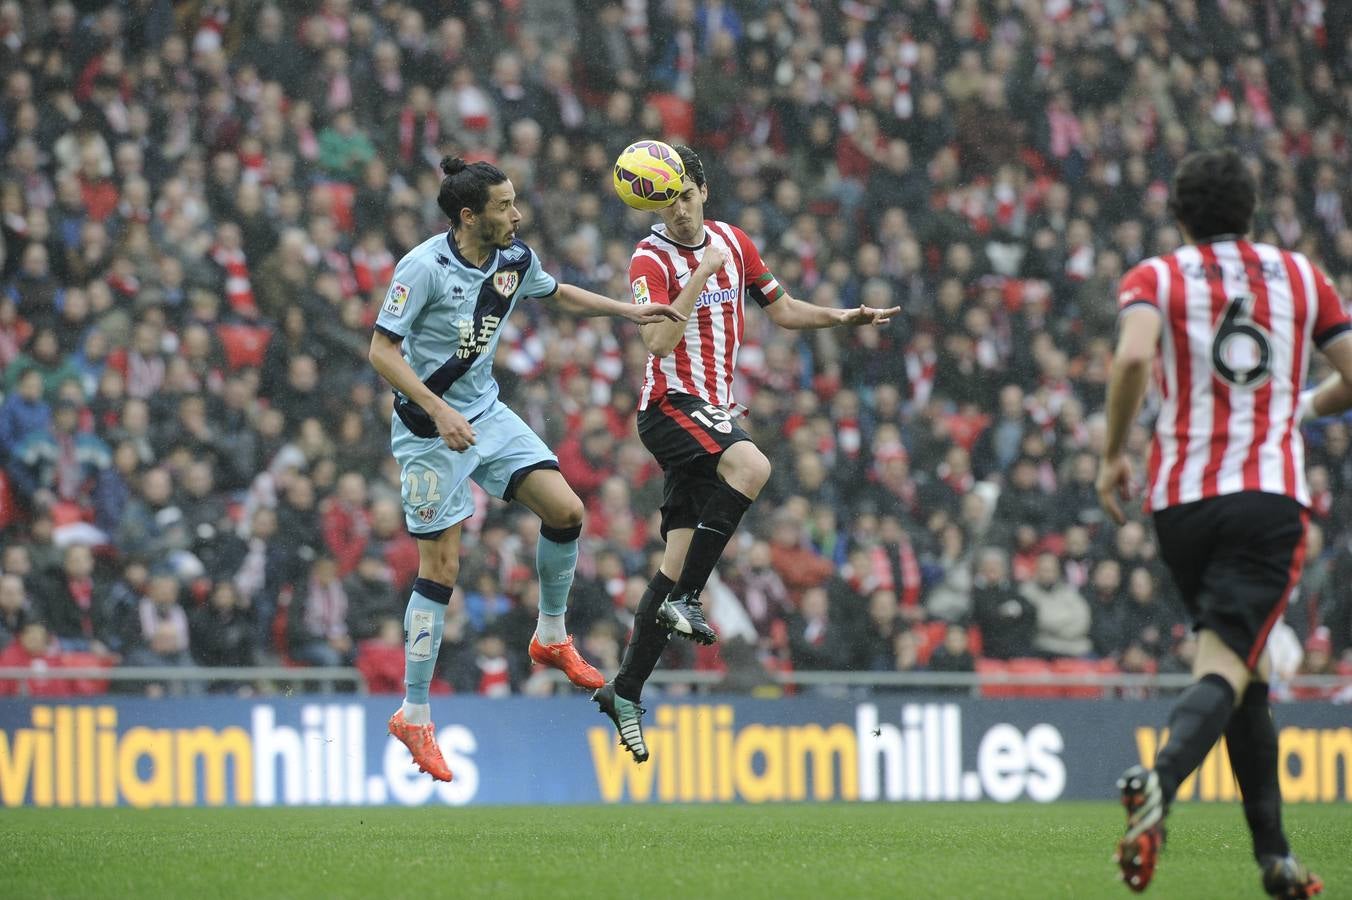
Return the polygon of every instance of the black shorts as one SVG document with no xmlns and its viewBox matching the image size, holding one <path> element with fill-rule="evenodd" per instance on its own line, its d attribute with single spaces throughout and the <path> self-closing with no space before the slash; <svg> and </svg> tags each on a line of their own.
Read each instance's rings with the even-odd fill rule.
<svg viewBox="0 0 1352 900">
<path fill-rule="evenodd" d="M 1168 508 L 1153 514 L 1161 551 L 1196 630 L 1210 629 L 1252 669 L 1258 663 L 1272 627 L 1284 611 L 1292 588 L 1299 580 L 1304 562 L 1307 512 L 1297 501 L 1282 495 L 1253 491 L 1245 491 Z"/>
<path fill-rule="evenodd" d="M 715 471 L 722 452 L 738 442 L 751 439 L 737 423 L 735 415 L 731 411 L 688 394 L 668 393 L 638 413 L 637 425 L 640 439 L 662 468 L 665 476 L 661 528 L 664 540 L 669 530 L 695 527 L 707 499 L 720 482 Z"/>
</svg>

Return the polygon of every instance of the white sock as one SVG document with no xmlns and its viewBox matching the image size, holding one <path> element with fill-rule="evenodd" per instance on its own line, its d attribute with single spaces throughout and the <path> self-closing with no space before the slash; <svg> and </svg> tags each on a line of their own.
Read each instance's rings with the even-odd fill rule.
<svg viewBox="0 0 1352 900">
<path fill-rule="evenodd" d="M 430 724 L 431 720 L 430 713 L 430 704 L 414 704 L 405 700 L 402 705 L 402 711 L 405 721 L 410 724 L 417 725 L 421 725 Z"/>
<path fill-rule="evenodd" d="M 536 635 L 540 642 L 547 645 L 561 643 L 567 639 L 567 634 L 564 622 L 565 617 L 563 614 L 551 615 L 541 612 L 538 617 Z"/>
</svg>

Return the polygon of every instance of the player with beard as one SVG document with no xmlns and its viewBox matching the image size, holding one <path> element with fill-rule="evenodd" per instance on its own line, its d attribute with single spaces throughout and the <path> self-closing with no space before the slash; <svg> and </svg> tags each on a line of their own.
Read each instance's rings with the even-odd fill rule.
<svg viewBox="0 0 1352 900">
<path fill-rule="evenodd" d="M 536 434 L 500 400 L 492 369 L 502 325 L 520 298 L 549 299 L 562 310 L 584 316 L 613 315 L 641 324 L 684 318 L 672 306 L 622 303 L 558 281 L 542 269 L 538 255 L 515 235 L 521 218 L 511 181 L 492 164 L 447 157 L 437 202 L 452 223 L 449 231 L 429 238 L 400 259 L 378 316 L 369 353 L 370 362 L 395 390 L 391 448 L 400 465 L 405 523 L 419 544 L 419 570 L 406 611 L 406 699 L 389 721 L 389 731 L 408 747 L 418 767 L 440 781 L 453 777 L 437 745 L 427 700 L 450 596 L 458 574 L 462 524 L 474 511 L 470 479 L 495 497 L 522 502 L 542 519 L 535 557 L 540 584 L 540 611 L 528 654 L 535 662 L 562 670 L 575 685 L 594 689 L 604 684 L 601 675 L 578 655 L 563 622 L 576 564 L 584 506 L 560 474 L 556 457 Z"/>
</svg>

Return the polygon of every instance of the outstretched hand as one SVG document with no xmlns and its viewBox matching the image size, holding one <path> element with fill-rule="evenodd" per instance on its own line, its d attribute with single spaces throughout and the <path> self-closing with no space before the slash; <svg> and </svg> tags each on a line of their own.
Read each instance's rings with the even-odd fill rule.
<svg viewBox="0 0 1352 900">
<path fill-rule="evenodd" d="M 889 323 L 892 317 L 900 312 L 900 307 L 896 306 L 885 309 L 873 308 L 863 305 L 856 308 L 848 310 L 842 319 L 840 324 L 853 326 L 864 325 L 883 325 Z"/>
<path fill-rule="evenodd" d="M 665 321 L 686 321 L 688 317 L 668 304 L 647 303 L 646 304 L 632 305 L 628 307 L 627 316 L 629 320 L 641 325 Z"/>
</svg>

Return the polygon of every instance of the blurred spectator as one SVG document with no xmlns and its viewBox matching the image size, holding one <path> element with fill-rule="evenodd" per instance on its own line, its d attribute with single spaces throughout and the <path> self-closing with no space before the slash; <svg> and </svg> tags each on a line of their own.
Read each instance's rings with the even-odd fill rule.
<svg viewBox="0 0 1352 900">
<path fill-rule="evenodd" d="M 179 603 L 180 583 L 172 573 L 160 572 L 151 576 L 139 605 L 140 629 L 139 643 L 129 653 L 127 661 L 130 665 L 152 667 L 189 667 L 194 664 L 190 652 L 190 630 L 186 613 Z M 147 686 L 150 695 L 158 695 L 167 691 L 174 693 L 197 693 L 199 683 L 157 682 Z"/>
<path fill-rule="evenodd" d="M 851 650 L 848 633 L 832 618 L 828 593 L 823 587 L 811 587 L 803 592 L 798 612 L 790 615 L 787 625 L 791 661 L 795 670 L 836 670 L 848 666 Z"/>
<path fill-rule="evenodd" d="M 462 648 L 452 660 L 452 685 L 457 693 L 474 694 L 490 697 L 504 696 L 515 691 L 523 678 L 523 669 L 508 656 L 504 640 L 496 631 L 486 630 L 479 635 L 471 647 Z"/>
<path fill-rule="evenodd" d="M 30 620 L 22 626 L 17 638 L 0 651 L 0 667 L 32 669 L 35 675 L 26 681 L 0 680 L 0 696 L 12 696 L 20 694 L 36 697 L 61 697 L 69 695 L 70 683 L 67 679 L 45 679 L 40 674 L 49 669 L 59 667 L 61 661 L 58 641 L 49 634 L 46 628 L 40 621 Z"/>
<path fill-rule="evenodd" d="M 895 632 L 891 641 L 888 654 L 890 664 L 886 670 L 905 673 L 921 671 L 927 668 L 921 664 L 919 654 L 920 640 L 914 630 L 907 628 L 902 628 Z"/>
<path fill-rule="evenodd" d="M 16 574 L 2 574 L 0 578 L 0 651 L 15 640 L 26 625 L 35 619 L 27 598 L 23 579 Z"/>
<path fill-rule="evenodd" d="M 1038 556 L 1034 578 L 1021 586 L 1020 592 L 1033 608 L 1037 624 L 1033 645 L 1036 652 L 1048 657 L 1081 657 L 1089 655 L 1092 649 L 1091 634 L 1091 610 L 1084 598 L 1063 579 L 1060 560 L 1052 553 L 1043 553 Z"/>
<path fill-rule="evenodd" d="M 374 694 L 402 694 L 404 690 L 404 638 L 402 625 L 398 618 L 387 618 L 380 621 L 374 634 L 359 641 L 355 664 L 365 680 L 368 692 Z"/>
<path fill-rule="evenodd" d="M 200 665 L 214 667 L 257 665 L 257 630 L 252 618 L 252 609 L 246 605 L 234 584 L 228 581 L 221 581 L 214 588 L 206 605 L 194 610 L 190 617 L 190 634 L 193 657 Z M 229 690 L 233 686 L 225 682 L 212 684 L 210 691 Z"/>
<path fill-rule="evenodd" d="M 984 656 L 996 659 L 1007 659 L 1032 656 L 1038 628 L 1036 607 L 1022 595 L 1009 578 L 1008 556 L 1002 551 L 991 547 L 978 555 L 974 580 L 973 601 L 975 622 L 982 632 Z"/>
<path fill-rule="evenodd" d="M 465 598 L 465 608 L 473 628 L 481 630 L 502 617 L 511 608 L 511 602 L 501 589 L 497 575 L 494 571 L 485 568 L 466 573 L 468 577 L 461 577 Z"/>
<path fill-rule="evenodd" d="M 943 643 L 934 650 L 927 665 L 930 671 L 941 672 L 972 672 L 975 668 L 975 660 L 970 648 L 967 629 L 961 625 L 951 624 L 946 629 Z"/>
<path fill-rule="evenodd" d="M 827 581 L 834 569 L 831 563 L 819 556 L 806 542 L 801 521 L 791 514 L 781 515 L 774 525 L 771 538 L 771 564 L 788 592 L 790 601 L 800 600 L 806 590 L 818 587 Z"/>
<path fill-rule="evenodd" d="M 1100 657 L 1117 657 L 1125 648 L 1131 636 L 1128 630 L 1120 564 L 1115 559 L 1106 559 L 1098 562 L 1094 569 L 1087 592 L 1091 613 L 1090 635 L 1093 652 Z"/>
<path fill-rule="evenodd" d="M 346 591 L 337 576 L 337 565 L 331 557 L 322 556 L 314 561 L 308 577 L 292 600 L 289 623 L 289 652 L 293 658 L 308 665 L 323 667 L 338 667 L 350 664 L 353 658 L 354 646 L 347 624 L 348 602 Z"/>
<path fill-rule="evenodd" d="M 579 648 L 584 657 L 601 671 L 616 671 L 620 663 L 620 656 L 623 648 L 619 641 L 621 636 L 617 624 L 612 620 L 603 620 L 592 623 L 587 629 Z"/>
<path fill-rule="evenodd" d="M 39 618 L 47 624 L 52 635 L 63 642 L 67 649 L 100 651 L 103 647 L 98 638 L 102 630 L 96 596 L 102 593 L 102 588 L 94 579 L 95 564 L 93 554 L 87 546 L 73 545 L 66 548 L 61 569 L 51 573 L 45 584 L 39 581 L 45 599 Z"/>
<path fill-rule="evenodd" d="M 1298 639 L 1305 641 L 1324 618 L 1322 607 L 1327 603 L 1331 608 L 1333 598 L 1340 591 L 1329 581 L 1332 573 L 1331 560 L 1325 555 L 1324 530 L 1312 522 L 1307 528 L 1306 541 L 1306 559 L 1300 580 L 1289 596 L 1287 607 L 1283 614 L 1284 621 L 1293 628 Z"/>
<path fill-rule="evenodd" d="M 1165 607 L 1159 597 L 1155 575 L 1147 567 L 1139 566 L 1130 571 L 1127 579 L 1125 613 L 1126 632 L 1151 658 L 1158 659 L 1172 642 L 1174 625 L 1177 621 L 1176 613 Z"/>
<path fill-rule="evenodd" d="M 41 373 L 36 369 L 29 368 L 18 376 L 17 382 L 0 407 L 0 462 L 7 461 L 13 449 L 19 445 L 20 439 L 30 434 L 47 432 L 51 421 L 51 408 L 43 398 L 43 384 Z"/>
<path fill-rule="evenodd" d="M 69 516 L 77 519 L 96 514 L 92 507 L 95 485 L 108 473 L 112 460 L 108 446 L 98 437 L 79 431 L 80 408 L 72 401 L 63 399 L 56 402 L 51 422 L 47 427 L 25 432 L 22 438 L 12 446 L 8 471 L 13 488 L 25 503 L 50 507 L 57 504 L 70 508 Z"/>
<path fill-rule="evenodd" d="M 892 590 L 877 590 L 869 597 L 867 622 L 860 635 L 853 641 L 855 655 L 849 668 L 878 671 L 884 671 L 892 668 L 894 660 L 893 640 L 898 630 L 905 630 L 899 614 L 897 597 Z"/>
<path fill-rule="evenodd" d="M 962 623 L 970 620 L 973 612 L 972 599 L 974 550 L 969 546 L 966 534 L 960 526 L 951 523 L 944 526 L 939 535 L 939 554 L 933 564 L 940 578 L 929 590 L 925 603 L 931 617 L 949 622 Z"/>
<path fill-rule="evenodd" d="M 388 566 L 378 555 L 369 553 L 362 556 L 355 570 L 342 582 L 348 599 L 348 629 L 354 641 L 360 641 L 376 637 L 386 619 L 402 620 L 405 598 L 396 595 L 391 582 L 391 574 Z"/>
</svg>

